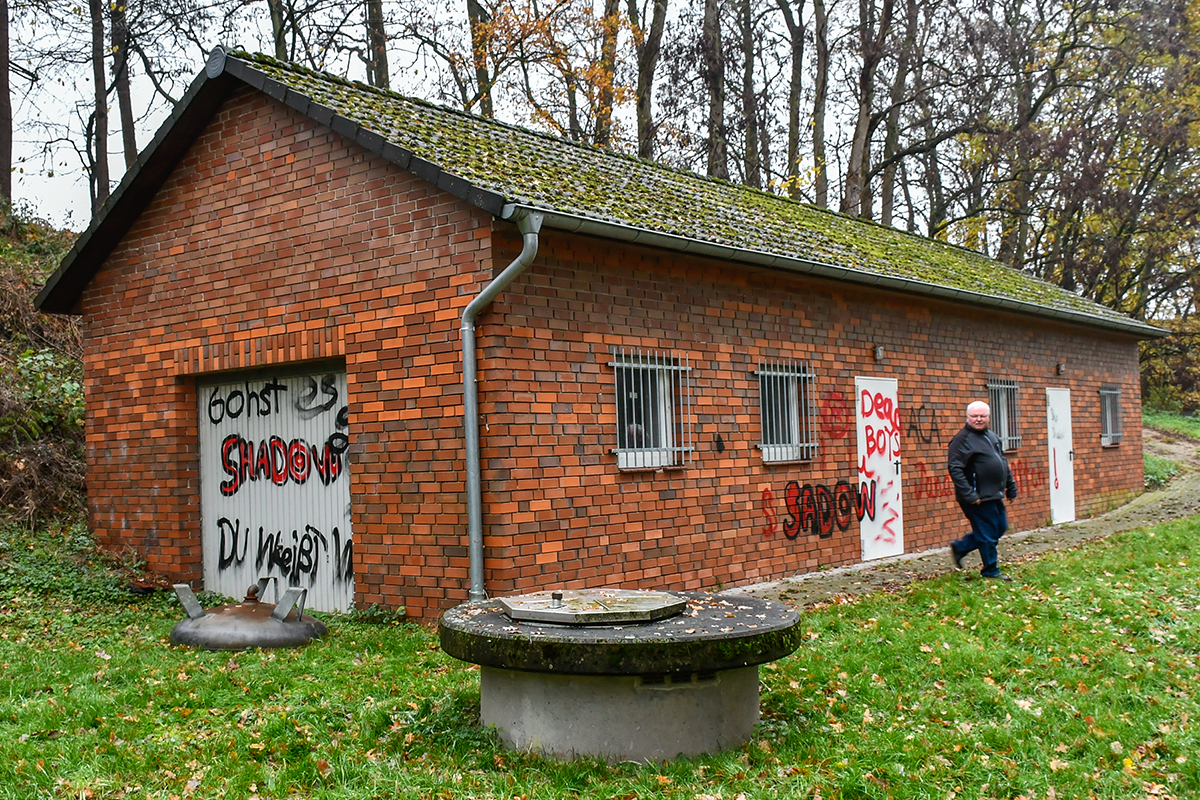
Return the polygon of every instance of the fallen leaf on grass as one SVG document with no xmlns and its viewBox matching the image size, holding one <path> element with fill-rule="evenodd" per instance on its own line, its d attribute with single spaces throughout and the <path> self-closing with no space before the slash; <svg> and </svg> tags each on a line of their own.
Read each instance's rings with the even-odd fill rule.
<svg viewBox="0 0 1200 800">
<path fill-rule="evenodd" d="M 333 771 L 333 769 L 327 760 L 323 759 L 317 759 L 316 764 L 317 770 L 322 777 L 328 777 Z"/>
<path fill-rule="evenodd" d="M 1066 762 L 1058 759 L 1052 759 L 1049 763 L 1050 768 L 1053 772 L 1057 772 L 1069 768 L 1070 765 Z"/>
</svg>

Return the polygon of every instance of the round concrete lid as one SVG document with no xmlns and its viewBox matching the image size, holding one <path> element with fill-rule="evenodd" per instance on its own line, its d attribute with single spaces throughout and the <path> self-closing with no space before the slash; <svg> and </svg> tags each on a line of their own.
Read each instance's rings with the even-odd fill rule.
<svg viewBox="0 0 1200 800">
<path fill-rule="evenodd" d="M 498 600 L 473 601 L 448 610 L 439 621 L 439 634 L 443 651 L 460 660 L 497 668 L 568 674 L 614 675 L 654 675 L 717 671 L 761 664 L 784 657 L 800 646 L 799 613 L 784 604 L 759 599 L 691 593 L 676 593 L 687 602 L 685 611 L 673 617 L 643 623 L 573 626 L 512 620 Z"/>
<path fill-rule="evenodd" d="M 659 591 L 610 589 L 543 591 L 518 596 L 498 598 L 498 601 L 509 617 L 515 620 L 577 625 L 616 624 L 653 621 L 677 615 L 684 610 L 687 600 L 675 594 Z"/>
</svg>

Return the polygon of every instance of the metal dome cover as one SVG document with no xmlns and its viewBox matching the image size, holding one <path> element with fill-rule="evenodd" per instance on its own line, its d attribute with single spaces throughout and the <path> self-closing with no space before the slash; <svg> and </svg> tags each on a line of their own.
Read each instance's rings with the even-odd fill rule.
<svg viewBox="0 0 1200 800">
<path fill-rule="evenodd" d="M 206 611 L 201 606 L 190 586 L 186 584 L 174 584 L 176 594 L 189 617 L 175 625 L 169 637 L 172 644 L 211 650 L 244 650 L 252 647 L 271 648 L 300 647 L 327 633 L 324 622 L 303 613 L 307 590 L 299 587 L 289 587 L 277 604 L 262 603 L 259 598 L 272 578 L 263 578 L 248 589 L 246 597 L 241 603 L 220 605 Z"/>
</svg>

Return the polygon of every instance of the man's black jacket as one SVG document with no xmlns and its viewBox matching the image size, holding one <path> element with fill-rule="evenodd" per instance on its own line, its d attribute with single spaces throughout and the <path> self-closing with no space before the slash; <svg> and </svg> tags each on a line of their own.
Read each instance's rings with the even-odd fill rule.
<svg viewBox="0 0 1200 800">
<path fill-rule="evenodd" d="M 952 440 L 948 447 L 948 469 L 954 484 L 958 501 L 964 504 L 1001 499 L 1005 495 L 1011 500 L 1017 496 L 1016 485 L 997 436 L 989 430 L 977 431 L 966 425 Z"/>
</svg>

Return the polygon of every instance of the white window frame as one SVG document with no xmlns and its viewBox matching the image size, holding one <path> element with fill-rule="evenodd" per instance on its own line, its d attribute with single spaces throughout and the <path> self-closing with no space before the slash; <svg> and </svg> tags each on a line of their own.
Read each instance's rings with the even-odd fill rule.
<svg viewBox="0 0 1200 800">
<path fill-rule="evenodd" d="M 1121 399 L 1121 391 L 1119 386 L 1111 385 L 1104 385 L 1099 389 L 1101 417 L 1101 443 L 1103 447 L 1116 447 L 1123 441 L 1123 433 Z"/>
<path fill-rule="evenodd" d="M 811 362 L 788 360 L 761 361 L 754 374 L 758 377 L 759 393 L 760 442 L 758 446 L 764 463 L 781 463 L 813 461 L 817 456 L 816 415 L 813 399 L 815 375 Z"/>
<path fill-rule="evenodd" d="M 614 370 L 614 395 L 617 423 L 617 446 L 610 451 L 616 455 L 619 470 L 654 470 L 686 466 L 694 452 L 691 400 L 691 369 L 686 355 L 680 356 L 672 351 L 666 352 L 614 349 L 611 365 Z"/>
<path fill-rule="evenodd" d="M 1020 429 L 1019 400 L 1019 388 L 1015 381 L 1007 379 L 989 379 L 987 383 L 988 401 L 990 408 L 990 428 L 1000 440 L 1004 452 L 1010 452 L 1019 448 L 1022 440 Z"/>
</svg>

